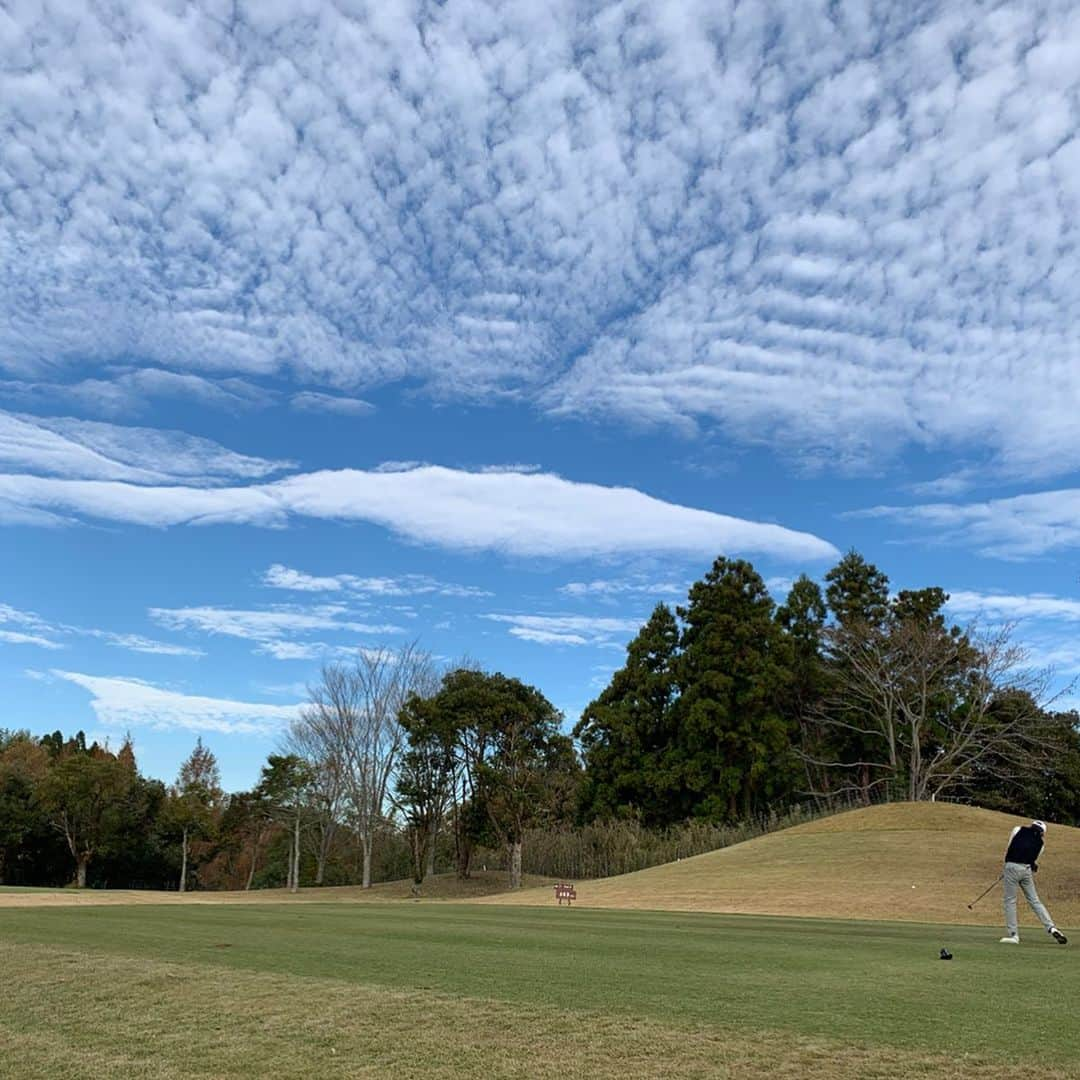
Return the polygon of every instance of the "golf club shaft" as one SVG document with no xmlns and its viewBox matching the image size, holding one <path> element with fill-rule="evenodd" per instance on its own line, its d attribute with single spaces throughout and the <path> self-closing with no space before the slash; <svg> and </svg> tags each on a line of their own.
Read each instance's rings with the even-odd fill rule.
<svg viewBox="0 0 1080 1080">
<path fill-rule="evenodd" d="M 970 910 L 989 893 L 1001 880 L 1003 875 L 999 875 L 983 892 L 972 902 L 968 906 Z"/>
</svg>

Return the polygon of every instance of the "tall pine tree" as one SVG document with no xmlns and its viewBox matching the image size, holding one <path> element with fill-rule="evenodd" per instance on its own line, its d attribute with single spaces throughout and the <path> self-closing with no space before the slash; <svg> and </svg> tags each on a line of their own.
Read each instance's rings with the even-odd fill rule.
<svg viewBox="0 0 1080 1080">
<path fill-rule="evenodd" d="M 673 708 L 676 694 L 674 665 L 679 641 L 679 628 L 670 609 L 661 603 L 627 648 L 626 664 L 615 673 L 609 686 L 585 710 L 573 734 L 579 740 L 587 772 L 581 798 L 581 814 L 586 820 L 631 815 L 652 826 L 672 821 L 672 796 L 679 785 L 670 765 L 675 740 Z"/>
<path fill-rule="evenodd" d="M 684 812 L 715 819 L 746 818 L 762 810 L 772 800 L 789 796 L 795 767 L 791 747 L 792 724 L 782 705 L 791 680 L 790 649 L 774 616 L 774 604 L 763 581 L 749 562 L 720 557 L 703 579 L 691 587 L 686 607 L 677 610 L 684 624 L 678 668 L 679 744 L 683 784 Z"/>
</svg>

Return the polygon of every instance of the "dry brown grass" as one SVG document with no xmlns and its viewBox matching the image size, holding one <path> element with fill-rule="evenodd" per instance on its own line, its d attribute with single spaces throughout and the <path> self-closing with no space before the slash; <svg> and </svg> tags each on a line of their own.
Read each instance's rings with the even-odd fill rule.
<svg viewBox="0 0 1080 1080">
<path fill-rule="evenodd" d="M 409 880 L 378 884 L 366 890 L 357 886 L 313 888 L 303 888 L 295 895 L 284 889 L 210 892 L 193 891 L 186 894 L 145 890 L 82 890 L 70 889 L 0 892 L 0 908 L 29 907 L 57 907 L 91 905 L 113 905 L 172 904 L 189 905 L 243 903 L 378 902 L 405 900 L 417 902 L 436 901 L 463 901 L 507 891 L 507 874 L 499 871 L 477 871 L 469 881 L 461 881 L 453 874 L 436 875 L 425 882 L 420 897 L 414 897 Z M 533 888 L 550 887 L 552 880 L 536 876 L 526 876 L 526 886 Z"/>
<path fill-rule="evenodd" d="M 966 906 L 999 874 L 1010 829 L 1024 820 L 982 809 L 945 803 L 900 803 L 852 811 L 765 836 L 715 852 L 615 878 L 577 883 L 578 905 L 590 907 L 784 915 L 814 917 L 992 925 L 1001 922 L 1001 892 L 996 889 L 970 912 Z M 1037 882 L 1042 898 L 1062 927 L 1080 927 L 1080 829 L 1051 824 Z M 532 888 L 515 894 L 478 898 L 479 903 L 554 905 L 551 889 Z M 1022 923 L 1036 924 L 1021 900 Z"/>
<path fill-rule="evenodd" d="M 923 1077 L 944 1080 L 1062 1080 L 1076 1073 L 964 1055 L 913 1052 L 884 1046 L 857 1046 L 777 1032 L 677 1026 L 653 1021 L 417 991 L 395 991 L 326 979 L 228 970 L 202 965 L 95 955 L 52 946 L 0 944 L 0 964 L 6 989 L 0 999 L 0 1077 L 13 1080 L 71 1080 L 92 1076 L 101 1080 L 138 1076 L 156 1080 L 196 1077 L 360 1078 L 593 1078 L 597 1080 L 773 1077 L 782 1080 L 879 1080 Z"/>
</svg>

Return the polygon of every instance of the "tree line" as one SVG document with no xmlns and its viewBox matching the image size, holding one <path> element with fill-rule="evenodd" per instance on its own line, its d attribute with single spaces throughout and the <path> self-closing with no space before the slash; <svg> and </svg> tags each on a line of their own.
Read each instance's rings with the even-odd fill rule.
<svg viewBox="0 0 1080 1080">
<path fill-rule="evenodd" d="M 802 575 L 778 606 L 750 562 L 720 558 L 689 591 L 686 604 L 673 610 L 661 603 L 627 648 L 626 663 L 584 712 L 574 731 L 584 764 L 582 819 L 630 816 L 657 827 L 692 818 L 732 822 L 805 799 L 827 806 L 846 800 L 954 798 L 1069 821 L 1080 817 L 1080 743 L 1075 712 L 1055 712 L 1050 673 L 1031 669 L 1009 626 L 989 629 L 956 626 L 947 617 L 948 594 L 937 586 L 891 593 L 887 575 L 856 552 L 850 552 L 824 576 L 824 587 Z"/>
<path fill-rule="evenodd" d="M 750 562 L 719 558 L 675 610 L 660 603 L 627 648 L 625 661 L 567 736 L 562 715 L 535 686 L 463 661 L 441 671 L 418 646 L 360 651 L 352 661 L 327 665 L 252 790 L 226 794 L 213 753 L 199 739 L 171 785 L 140 775 L 130 737 L 116 751 L 75 737 L 0 731 L 0 883 L 188 889 L 358 884 L 411 877 L 417 892 L 438 867 L 468 879 L 478 861 L 503 866 L 515 887 L 526 873 L 603 873 L 695 853 L 806 814 L 889 798 L 957 798 L 1026 814 L 1080 822 L 1080 741 L 1075 713 L 1054 711 L 1048 676 L 1029 670 L 1007 627 L 984 631 L 951 623 L 943 589 L 891 591 L 886 574 L 851 551 L 818 583 L 802 576 L 779 606 Z"/>
</svg>

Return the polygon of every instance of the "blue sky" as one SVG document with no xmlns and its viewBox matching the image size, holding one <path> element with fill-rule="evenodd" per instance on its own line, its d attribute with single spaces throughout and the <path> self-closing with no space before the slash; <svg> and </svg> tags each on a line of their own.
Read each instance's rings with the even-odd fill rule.
<svg viewBox="0 0 1080 1080">
<path fill-rule="evenodd" d="M 248 786 L 322 664 L 360 648 L 416 640 L 440 658 L 468 657 L 534 682 L 573 720 L 620 662 L 624 644 L 658 599 L 676 603 L 719 553 L 752 558 L 780 599 L 787 579 L 824 573 L 842 550 L 857 546 L 901 587 L 946 586 L 956 619 L 1014 620 L 1036 663 L 1054 663 L 1062 685 L 1080 669 L 1077 548 L 1080 544 L 1080 281 L 1075 274 L 1080 203 L 1080 10 L 1072 3 L 572 3 L 148 2 L 123 10 L 24 1 L 0 11 L 0 670 L 5 726 L 86 731 L 115 742 L 130 728 L 144 770 L 169 779 L 199 734 L 218 754 L 228 787 Z"/>
</svg>

